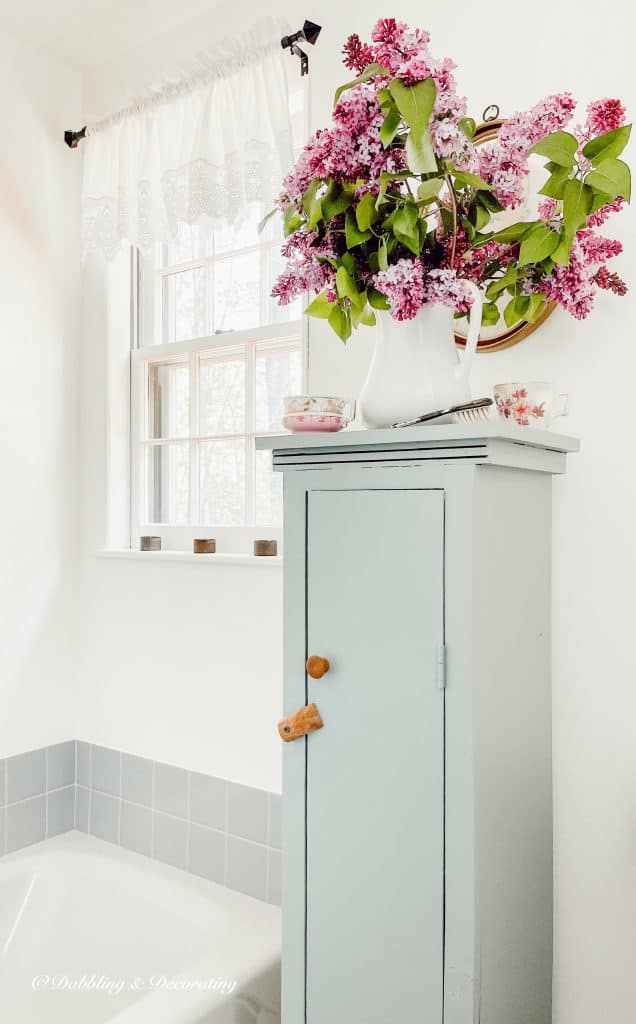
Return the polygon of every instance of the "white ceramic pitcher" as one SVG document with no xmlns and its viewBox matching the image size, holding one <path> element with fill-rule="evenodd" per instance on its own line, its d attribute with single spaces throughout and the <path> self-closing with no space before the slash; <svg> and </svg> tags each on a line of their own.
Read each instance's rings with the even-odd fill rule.
<svg viewBox="0 0 636 1024">
<path fill-rule="evenodd" d="M 413 320 L 399 322 L 387 311 L 376 311 L 376 341 L 370 369 L 358 400 L 358 408 L 366 427 L 379 428 L 465 402 L 470 401 L 470 369 L 477 346 L 481 324 L 482 298 L 478 288 L 467 281 L 474 298 L 470 313 L 470 324 L 464 352 L 460 355 L 454 340 L 454 320 L 452 312 L 440 304 L 425 305 Z"/>
</svg>

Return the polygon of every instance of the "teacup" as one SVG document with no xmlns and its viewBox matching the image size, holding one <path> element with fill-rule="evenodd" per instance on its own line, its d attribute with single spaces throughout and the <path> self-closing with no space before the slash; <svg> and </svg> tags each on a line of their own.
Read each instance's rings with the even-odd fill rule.
<svg viewBox="0 0 636 1024">
<path fill-rule="evenodd" d="M 536 382 L 515 382 L 495 385 L 493 391 L 498 415 L 504 419 L 522 426 L 549 428 L 554 418 L 567 415 L 567 395 L 557 393 L 554 385 L 550 382 Z"/>
</svg>

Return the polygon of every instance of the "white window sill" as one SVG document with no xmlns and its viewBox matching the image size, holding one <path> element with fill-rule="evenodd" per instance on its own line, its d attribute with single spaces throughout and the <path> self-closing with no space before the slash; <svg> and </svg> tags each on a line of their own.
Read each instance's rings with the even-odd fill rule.
<svg viewBox="0 0 636 1024">
<path fill-rule="evenodd" d="M 238 565 L 248 567 L 264 566 L 275 567 L 281 567 L 283 563 L 283 556 L 255 556 L 251 554 L 218 553 L 210 554 L 196 554 L 192 552 L 172 550 L 150 551 L 142 551 L 135 549 L 101 549 L 96 552 L 96 557 L 102 559 L 118 559 L 162 562 L 191 562 L 207 564 L 230 565 Z"/>
</svg>

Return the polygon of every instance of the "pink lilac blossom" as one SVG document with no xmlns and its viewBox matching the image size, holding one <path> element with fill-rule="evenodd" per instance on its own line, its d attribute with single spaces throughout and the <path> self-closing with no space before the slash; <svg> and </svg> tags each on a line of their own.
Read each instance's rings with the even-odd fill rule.
<svg viewBox="0 0 636 1024">
<path fill-rule="evenodd" d="M 396 263 L 391 265 L 384 271 L 379 272 L 372 280 L 374 285 L 388 300 L 392 316 L 399 321 L 413 319 L 421 308 L 424 302 L 423 265 L 419 259 L 400 258 Z"/>
<path fill-rule="evenodd" d="M 608 271 L 606 267 L 601 267 L 595 274 L 593 279 L 597 286 L 604 290 L 609 290 L 618 295 L 623 296 L 627 293 L 628 289 L 626 283 L 622 280 L 618 274 Z"/>
<path fill-rule="evenodd" d="M 620 212 L 624 205 L 624 200 L 620 197 L 617 198 L 601 207 L 587 218 L 587 226 L 591 228 L 602 226 L 613 212 Z"/>
<path fill-rule="evenodd" d="M 455 312 L 468 312 L 473 302 L 473 296 L 465 280 L 458 277 L 455 270 L 438 268 L 434 269 L 425 268 L 420 258 L 402 258 L 373 277 L 373 285 L 388 299 L 392 316 L 399 321 L 413 319 L 425 303 L 441 304 Z"/>
<path fill-rule="evenodd" d="M 538 215 L 540 219 L 547 221 L 553 221 L 559 212 L 559 201 L 551 197 L 549 197 L 542 200 L 538 205 Z"/>
<path fill-rule="evenodd" d="M 512 115 L 501 128 L 496 143 L 479 148 L 479 172 L 492 186 L 497 199 L 505 208 L 514 208 L 523 201 L 525 179 L 528 173 L 528 152 L 531 147 L 547 135 L 563 128 L 570 121 L 575 104 L 569 92 L 549 96 L 528 111 Z"/>
<path fill-rule="evenodd" d="M 360 73 L 369 64 L 373 62 L 374 58 L 373 52 L 368 45 L 362 43 L 358 34 L 354 33 L 348 37 L 343 47 L 342 53 L 344 65 L 351 70 Z"/>
<path fill-rule="evenodd" d="M 418 29 L 411 30 L 405 24 L 394 19 L 380 19 L 373 30 L 371 46 L 363 50 L 358 36 L 351 36 L 345 47 L 345 64 L 354 56 L 357 62 L 356 69 L 362 70 L 362 60 L 379 64 L 408 85 L 413 85 L 431 76 L 435 82 L 437 93 L 430 127 L 435 143 L 440 142 L 439 154 L 454 162 L 462 170 L 477 170 L 476 149 L 467 137 L 459 130 L 457 123 L 466 113 L 467 106 L 465 97 L 459 97 L 453 72 L 457 66 L 450 58 L 436 59 L 431 55 L 428 45 L 430 38 L 428 33 Z M 374 79 L 374 87 L 384 86 L 384 78 Z"/>
<path fill-rule="evenodd" d="M 335 286 L 335 271 L 327 259 L 335 256 L 336 252 L 332 236 L 328 236 L 319 243 L 317 232 L 307 232 L 303 227 L 289 235 L 280 250 L 287 261 L 286 269 L 278 278 L 272 290 L 272 297 L 277 298 L 280 305 L 288 305 L 298 296 L 307 291 L 318 292 L 322 290 L 332 291 Z"/>
<path fill-rule="evenodd" d="M 572 245 L 568 266 L 555 266 L 550 274 L 540 281 L 539 288 L 548 298 L 558 303 L 577 319 L 585 319 L 593 308 L 599 271 L 603 268 L 606 260 L 620 253 L 622 247 L 620 243 L 613 240 L 594 236 L 591 231 L 584 229 L 576 234 Z M 601 281 L 605 281 L 605 275 L 601 274 Z"/>
<path fill-rule="evenodd" d="M 590 103 L 587 108 L 587 118 L 582 130 L 583 137 L 587 139 L 614 130 L 624 124 L 626 111 L 620 100 L 607 98 Z"/>
<path fill-rule="evenodd" d="M 468 312 L 474 301 L 472 293 L 466 281 L 458 276 L 456 271 L 452 269 L 437 268 L 428 271 L 425 280 L 424 300 L 428 303 L 440 303 L 454 312 L 463 313 Z"/>
</svg>

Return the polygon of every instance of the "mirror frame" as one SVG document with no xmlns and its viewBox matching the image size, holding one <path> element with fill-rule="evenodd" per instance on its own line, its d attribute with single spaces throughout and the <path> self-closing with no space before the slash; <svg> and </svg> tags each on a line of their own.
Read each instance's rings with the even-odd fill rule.
<svg viewBox="0 0 636 1024">
<path fill-rule="evenodd" d="M 541 326 L 556 308 L 557 304 L 553 302 L 548 302 L 539 317 L 532 323 L 522 320 L 495 337 L 484 339 L 480 338 L 478 342 L 477 351 L 483 353 L 497 351 L 510 347 L 521 341 Z M 506 119 L 500 116 L 500 109 L 495 103 L 484 109 L 482 116 L 483 120 L 476 128 L 472 141 L 477 145 L 483 144 L 497 138 L 500 129 L 505 123 Z M 455 342 L 460 347 L 465 347 L 466 341 L 465 337 L 455 332 Z"/>
</svg>

